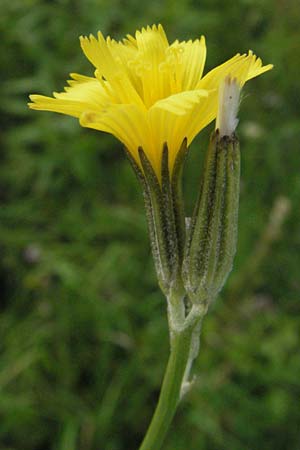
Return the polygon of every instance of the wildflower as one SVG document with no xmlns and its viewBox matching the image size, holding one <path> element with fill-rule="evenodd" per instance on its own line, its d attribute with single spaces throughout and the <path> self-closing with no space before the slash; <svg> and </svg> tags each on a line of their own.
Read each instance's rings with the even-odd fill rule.
<svg viewBox="0 0 300 450">
<path fill-rule="evenodd" d="M 251 52 L 236 56 L 202 76 L 206 57 L 205 37 L 193 41 L 169 43 L 161 25 L 154 25 L 136 32 L 135 37 L 129 35 L 120 42 L 104 37 L 99 31 L 97 39 L 93 36 L 80 38 L 83 51 L 96 70 L 94 78 L 72 73 L 69 85 L 63 93 L 54 93 L 54 98 L 37 95 L 30 96 L 32 109 L 53 111 L 77 117 L 82 126 L 110 133 L 124 143 L 130 160 L 143 188 L 152 251 L 159 284 L 166 297 L 170 335 L 171 352 L 156 410 L 140 450 L 160 449 L 183 392 L 190 386 L 189 376 L 193 361 L 198 354 L 201 323 L 210 305 L 222 288 L 231 269 L 236 249 L 240 174 L 240 156 L 239 141 L 235 134 L 240 92 L 246 81 L 271 69 L 272 65 L 263 66 L 262 61 Z M 197 202 L 191 219 L 186 222 L 181 182 L 183 166 L 188 146 L 196 135 L 215 118 L 216 129 L 211 136 Z"/>
<path fill-rule="evenodd" d="M 105 39 L 100 31 L 96 39 L 93 35 L 79 38 L 83 52 L 96 69 L 93 78 L 73 73 L 64 92 L 53 94 L 54 98 L 31 94 L 30 108 L 38 110 L 52 111 L 77 117 L 82 126 L 110 133 L 122 142 L 140 168 L 141 164 L 138 148 L 142 148 L 157 176 L 160 180 L 163 146 L 166 142 L 169 153 L 169 170 L 172 175 L 177 154 L 185 137 L 188 145 L 203 128 L 216 118 L 218 106 L 218 94 L 220 83 L 229 75 L 237 80 L 241 88 L 246 81 L 271 69 L 272 65 L 263 66 L 262 61 L 251 52 L 242 55 L 238 54 L 202 77 L 206 58 L 206 44 L 203 36 L 199 39 L 179 42 L 178 39 L 170 45 L 161 25 L 154 25 L 135 32 L 135 37 L 128 35 L 121 41 L 116 41 L 110 38 Z"/>
</svg>

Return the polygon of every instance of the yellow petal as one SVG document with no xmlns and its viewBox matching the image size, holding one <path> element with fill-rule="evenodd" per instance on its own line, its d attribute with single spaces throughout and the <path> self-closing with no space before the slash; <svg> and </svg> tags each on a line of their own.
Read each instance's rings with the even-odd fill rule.
<svg viewBox="0 0 300 450">
<path fill-rule="evenodd" d="M 164 143 L 168 143 L 169 157 L 169 169 L 172 174 L 172 168 L 173 168 L 176 155 L 185 136 L 185 131 L 182 126 L 182 122 L 183 116 L 179 116 L 166 110 L 155 108 L 149 110 L 149 121 L 153 145 L 156 155 L 154 159 L 155 169 L 158 174 L 160 174 L 161 161 L 162 157 L 162 151 Z"/>
<path fill-rule="evenodd" d="M 97 69 L 96 74 L 100 81 L 104 78 L 114 92 L 116 98 L 119 103 L 135 103 L 141 106 L 143 105 L 142 101 L 132 82 L 128 76 L 127 71 L 123 64 L 121 58 L 117 58 L 111 51 L 101 32 L 98 32 L 98 40 L 92 34 L 88 37 L 80 37 L 80 41 L 82 49 L 86 56 Z"/>
<path fill-rule="evenodd" d="M 190 144 L 196 135 L 212 121 L 215 119 L 217 112 L 215 104 L 215 99 L 217 99 L 216 92 L 212 90 L 207 98 L 204 98 L 201 103 L 197 104 L 190 112 L 188 119 L 185 125 L 186 133 L 188 140 L 188 144 Z"/>
<path fill-rule="evenodd" d="M 92 78 L 77 74 L 71 74 L 72 80 L 69 81 L 69 86 L 65 88 L 65 92 L 59 93 L 54 93 L 54 98 L 38 95 L 31 95 L 30 98 L 33 103 L 29 103 L 30 109 L 58 112 L 79 118 L 83 111 L 88 110 L 101 110 L 110 100 L 102 86 L 97 79 Z"/>
<path fill-rule="evenodd" d="M 198 89 L 199 90 L 181 92 L 177 94 L 172 95 L 168 97 L 158 101 L 149 109 L 152 110 L 157 108 L 165 110 L 173 113 L 177 115 L 185 115 L 187 111 L 191 109 L 195 104 L 198 104 L 201 97 L 207 97 L 209 94 L 208 90 Z"/>
<path fill-rule="evenodd" d="M 270 64 L 263 66 L 262 64 L 262 60 L 255 55 L 254 55 L 252 51 L 249 51 L 248 56 L 250 62 L 248 70 L 247 77 L 245 81 L 247 81 L 268 71 L 272 69 L 274 65 Z"/>
<path fill-rule="evenodd" d="M 135 89 L 138 93 L 141 98 L 143 94 L 141 81 L 137 74 L 135 69 L 136 63 L 138 56 L 138 51 L 136 45 L 134 45 L 128 40 L 123 40 L 123 42 L 116 41 L 107 37 L 107 46 L 113 57 L 117 61 L 121 64 L 125 72 L 131 83 Z"/>
<path fill-rule="evenodd" d="M 112 134 L 124 144 L 139 164 L 138 147 L 142 146 L 145 152 L 153 164 L 153 150 L 151 147 L 151 140 L 149 127 L 146 118 L 146 113 L 136 105 L 110 105 L 101 113 L 93 111 L 87 111 L 82 114 L 80 118 L 80 124 L 85 127 L 107 132 Z"/>
<path fill-rule="evenodd" d="M 166 55 L 166 51 L 168 47 L 168 42 L 163 29 L 160 25 L 156 28 L 155 24 L 152 28 L 148 27 L 136 32 L 136 40 L 138 51 L 137 59 L 135 62 L 135 67 L 133 68 L 141 79 L 143 91 L 143 99 L 146 107 L 148 108 L 159 99 L 163 98 L 166 93 L 166 75 L 160 69 L 160 65 L 165 61 Z"/>
<path fill-rule="evenodd" d="M 179 54 L 177 70 L 181 71 L 181 90 L 190 90 L 195 89 L 202 76 L 204 68 L 206 57 L 206 48 L 205 39 L 203 35 L 200 40 L 198 39 L 194 41 L 182 42 L 179 46 L 179 51 L 182 54 Z"/>
<path fill-rule="evenodd" d="M 165 142 L 168 142 L 169 156 L 169 167 L 171 173 L 172 171 L 177 153 L 179 150 L 183 140 L 186 136 L 189 144 L 193 137 L 189 129 L 189 125 L 194 118 L 195 108 L 199 108 L 199 105 L 207 105 L 201 107 L 201 111 L 205 114 L 208 103 L 209 92 L 201 90 L 196 91 L 188 91 L 173 95 L 166 99 L 157 102 L 148 112 L 151 131 L 153 138 L 153 146 L 159 154 L 157 165 L 159 167 L 161 160 L 161 150 Z M 201 118 L 198 114 L 196 124 L 201 125 Z"/>
<path fill-rule="evenodd" d="M 237 78 L 241 86 L 248 80 L 257 76 L 267 71 L 272 69 L 273 65 L 270 64 L 262 67 L 262 62 L 260 58 L 257 58 L 250 50 L 248 55 L 244 54 L 242 55 L 238 54 L 229 60 L 217 67 L 212 70 L 202 78 L 202 80 L 198 83 L 197 88 L 202 89 L 211 89 L 218 88 L 222 79 L 229 75 L 233 78 Z"/>
<path fill-rule="evenodd" d="M 157 25 L 159 26 L 153 25 L 152 27 L 148 26 L 140 31 L 136 31 L 136 36 L 135 34 L 137 48 L 143 53 L 147 55 L 152 53 L 154 48 L 163 56 L 166 48 L 169 46 L 168 40 L 161 24 Z"/>
</svg>

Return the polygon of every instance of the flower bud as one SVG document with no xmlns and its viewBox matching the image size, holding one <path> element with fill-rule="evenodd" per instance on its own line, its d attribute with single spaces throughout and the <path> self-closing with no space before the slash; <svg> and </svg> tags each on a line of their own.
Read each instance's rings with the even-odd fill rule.
<svg viewBox="0 0 300 450">
<path fill-rule="evenodd" d="M 183 282 L 191 301 L 195 303 L 202 303 L 208 306 L 222 288 L 231 270 L 236 249 L 240 174 L 240 155 L 238 139 L 234 133 L 238 122 L 237 115 L 241 86 L 237 79 L 226 76 L 219 86 L 219 105 L 216 123 L 216 131 L 212 134 L 209 145 L 202 184 L 199 196 L 189 230 L 186 242 L 182 271 Z"/>
<path fill-rule="evenodd" d="M 182 274 L 185 288 L 192 302 L 208 304 L 214 299 L 223 286 L 231 270 L 236 249 L 239 193 L 240 167 L 240 155 L 238 139 L 234 134 L 221 137 L 218 129 L 211 135 L 200 193 L 192 219 L 186 243 Z"/>
</svg>

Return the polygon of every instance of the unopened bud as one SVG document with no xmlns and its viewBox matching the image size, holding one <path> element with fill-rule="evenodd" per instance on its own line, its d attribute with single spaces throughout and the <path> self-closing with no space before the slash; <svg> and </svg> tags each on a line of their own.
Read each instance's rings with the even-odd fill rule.
<svg viewBox="0 0 300 450">
<path fill-rule="evenodd" d="M 218 130 L 212 134 L 208 150 L 203 180 L 198 200 L 187 239 L 182 274 L 185 288 L 192 302 L 209 304 L 216 296 L 223 286 L 231 270 L 236 249 L 239 193 L 240 167 L 240 154 L 238 140 L 234 134 L 221 137 Z"/>
</svg>

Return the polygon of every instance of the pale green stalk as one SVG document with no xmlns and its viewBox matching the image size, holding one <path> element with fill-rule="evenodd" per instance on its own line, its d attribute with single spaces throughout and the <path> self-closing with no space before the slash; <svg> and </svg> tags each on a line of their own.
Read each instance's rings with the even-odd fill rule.
<svg viewBox="0 0 300 450">
<path fill-rule="evenodd" d="M 181 302 L 172 299 L 169 303 L 168 314 L 169 312 L 170 336 L 171 350 L 162 385 L 158 403 L 151 422 L 144 439 L 139 450 L 160 450 L 181 398 L 188 388 L 189 383 L 188 379 L 193 360 L 197 356 L 199 345 L 199 328 L 203 317 L 206 311 L 201 307 L 195 305 L 185 319 L 182 313 Z"/>
</svg>

